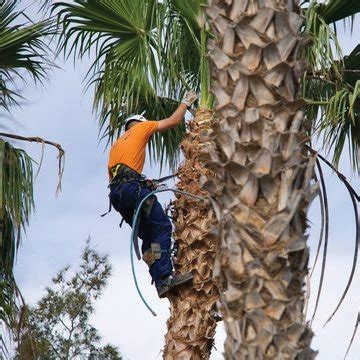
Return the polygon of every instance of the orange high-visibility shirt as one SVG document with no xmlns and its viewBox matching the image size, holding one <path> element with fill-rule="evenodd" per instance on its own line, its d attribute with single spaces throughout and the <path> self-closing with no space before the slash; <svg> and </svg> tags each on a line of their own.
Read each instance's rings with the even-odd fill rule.
<svg viewBox="0 0 360 360">
<path fill-rule="evenodd" d="M 135 125 L 128 130 L 119 138 L 116 141 L 111 148 L 109 156 L 108 168 L 110 177 L 112 177 L 110 170 L 111 168 L 120 163 L 129 167 L 139 173 L 142 172 L 145 160 L 146 150 L 146 144 L 158 127 L 158 121 L 147 121 L 145 122 L 141 122 Z"/>
</svg>

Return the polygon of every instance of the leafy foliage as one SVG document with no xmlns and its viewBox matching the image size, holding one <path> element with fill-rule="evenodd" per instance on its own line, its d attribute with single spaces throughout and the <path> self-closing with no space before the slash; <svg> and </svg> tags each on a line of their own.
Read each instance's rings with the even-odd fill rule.
<svg viewBox="0 0 360 360">
<path fill-rule="evenodd" d="M 21 149 L 17 149 L 0 139 L 0 212 L 1 216 L 0 247 L 0 319 L 9 327 L 18 309 L 16 300 L 17 288 L 12 272 L 16 252 L 19 245 L 21 232 L 29 221 L 29 217 L 33 208 L 33 181 L 32 162 L 28 155 Z"/>
<path fill-rule="evenodd" d="M 174 99 L 181 97 L 185 89 L 192 88 L 201 91 L 201 105 L 211 108 L 213 100 L 209 93 L 210 74 L 206 53 L 207 41 L 212 37 L 200 8 L 207 2 L 200 0 L 167 0 L 161 3 L 154 0 L 139 1 L 121 0 L 115 4 L 104 1 L 77 0 L 74 5 L 60 3 L 59 22 L 63 19 L 62 48 L 68 55 L 73 54 L 81 57 L 95 50 L 95 61 L 89 72 L 89 84 L 95 83 L 96 88 L 94 103 L 95 110 L 100 110 L 100 126 L 108 144 L 120 134 L 126 117 L 131 114 L 144 112 L 146 117 L 156 119 L 168 116 L 176 106 Z M 350 151 L 354 166 L 356 169 L 359 140 L 357 113 L 358 95 L 351 77 L 359 68 L 355 52 L 344 58 L 332 23 L 353 16 L 360 10 L 360 4 L 354 0 L 347 2 L 336 0 L 330 0 L 325 3 L 313 1 L 305 8 L 306 22 L 304 29 L 311 36 L 312 44 L 306 47 L 304 56 L 308 59 L 311 69 L 304 81 L 304 94 L 308 100 L 307 116 L 313 123 L 316 130 L 325 131 L 325 145 L 330 149 L 335 149 L 333 163 L 337 163 L 342 152 L 346 137 L 350 140 Z M 150 145 L 152 157 L 162 162 L 167 161 L 173 168 L 176 164 L 178 143 L 183 133 L 183 129 L 155 135 Z M 138 11 L 128 12 L 135 7 Z"/>
<path fill-rule="evenodd" d="M 162 59 L 161 62 L 163 78 L 163 82 L 169 85 L 169 92 L 175 96 L 180 93 L 182 89 L 193 89 L 201 93 L 201 105 L 208 108 L 212 106 L 213 99 L 209 92 L 210 84 L 210 72 L 208 59 L 206 55 L 207 41 L 211 36 L 211 33 L 203 13 L 200 6 L 207 4 L 205 0 L 168 0 L 164 2 L 162 22 L 160 26 L 164 33 L 164 38 L 161 55 Z"/>
<path fill-rule="evenodd" d="M 153 0 L 123 0 L 116 2 L 85 0 L 76 0 L 74 4 L 59 3 L 54 6 L 59 9 L 58 22 L 62 27 L 62 40 L 59 50 L 67 54 L 81 57 L 94 53 L 95 59 L 88 73 L 88 86 L 95 83 L 94 109 L 99 112 L 99 121 L 103 136 L 109 145 L 121 132 L 126 118 L 135 113 L 143 113 L 148 119 L 160 119 L 168 117 L 176 108 L 179 100 L 187 88 L 199 89 L 200 81 L 204 86 L 203 93 L 209 95 L 209 68 L 205 53 L 207 38 L 197 21 L 200 14 L 200 5 L 205 1 L 195 0 L 178 1 L 170 0 L 163 3 Z M 173 169 L 178 159 L 178 145 L 186 128 L 182 127 L 162 133 L 157 133 L 152 139 L 149 145 L 152 159 L 159 160 L 162 165 L 166 161 Z M 200 77 L 201 69 L 205 76 Z"/>
<path fill-rule="evenodd" d="M 326 3 L 319 3 L 317 11 L 327 24 L 336 22 L 340 20 L 344 20 L 348 17 L 351 17 L 351 20 L 354 20 L 355 14 L 360 12 L 360 5 L 359 1 L 355 0 L 349 0 L 345 1 L 341 0 L 331 0 Z"/>
<path fill-rule="evenodd" d="M 34 205 L 33 192 L 33 178 L 32 161 L 25 151 L 14 147 L 6 142 L 5 145 L 5 151 L 3 171 L 2 186 L 4 205 L 4 226 L 2 242 L 2 249 L 1 270 L 7 274 L 11 273 L 15 254 L 19 246 L 21 230 L 25 230 L 25 226 L 28 224 L 29 218 Z"/>
<path fill-rule="evenodd" d="M 360 9 L 359 4 L 353 4 L 351 13 L 348 2 L 340 2 L 336 0 L 331 0 L 324 4 L 314 2 L 305 10 L 307 21 L 306 29 L 312 40 L 312 44 L 305 51 L 305 55 L 310 65 L 311 70 L 306 73 L 303 84 L 303 94 L 307 101 L 306 113 L 308 119 L 312 122 L 314 130 L 324 134 L 324 144 L 328 150 L 333 150 L 333 163 L 337 165 L 348 139 L 350 157 L 354 169 L 359 170 L 360 142 L 360 94 L 359 90 L 360 70 L 360 44 L 347 56 L 343 56 L 337 37 L 335 29 L 331 27 L 330 23 L 355 15 Z"/>
<path fill-rule="evenodd" d="M 72 271 L 69 266 L 59 271 L 52 281 L 52 286 L 46 289 L 46 293 L 40 300 L 36 306 L 27 308 L 24 327 L 19 335 L 17 353 L 17 359 L 72 359 L 78 357 L 90 359 L 122 359 L 117 348 L 109 344 L 105 346 L 98 346 L 101 339 L 97 331 L 89 322 L 90 317 L 94 310 L 93 302 L 99 298 L 111 274 L 111 266 L 107 257 L 99 254 L 90 246 L 89 240 L 82 254 L 82 261 L 77 271 Z"/>
</svg>

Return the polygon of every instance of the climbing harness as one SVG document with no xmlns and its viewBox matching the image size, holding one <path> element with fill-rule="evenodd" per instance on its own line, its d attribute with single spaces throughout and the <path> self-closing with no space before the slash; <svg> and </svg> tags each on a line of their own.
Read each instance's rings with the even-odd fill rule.
<svg viewBox="0 0 360 360">
<path fill-rule="evenodd" d="M 108 187 L 111 189 L 116 186 L 121 186 L 127 183 L 135 182 L 138 186 L 137 195 L 136 206 L 138 206 L 138 201 L 140 197 L 141 190 L 143 187 L 147 187 L 151 190 L 155 190 L 159 187 L 161 183 L 177 176 L 176 174 L 169 175 L 158 179 L 147 179 L 145 176 L 138 173 L 124 164 L 120 163 L 109 169 L 113 176 L 113 178 Z M 145 203 L 142 207 L 142 211 L 143 211 L 146 217 L 149 217 L 153 206 L 155 202 L 156 198 L 154 196 L 148 198 Z M 137 237 L 133 238 L 134 244 L 134 249 L 138 260 L 141 260 L 141 254 Z M 110 194 L 109 196 L 109 208 L 107 212 L 101 215 L 101 218 L 108 214 L 111 210 L 112 206 L 111 207 Z M 139 218 L 135 225 L 136 233 L 138 232 L 139 222 Z M 123 223 L 124 217 L 119 224 L 120 229 Z M 121 196 L 121 187 L 120 189 L 120 198 Z"/>
<path fill-rule="evenodd" d="M 113 178 L 108 187 L 111 188 L 115 186 L 124 185 L 125 183 L 134 182 L 138 183 L 137 203 L 132 220 L 132 229 L 130 241 L 130 254 L 132 273 L 136 288 L 139 295 L 144 304 L 154 316 L 158 316 L 151 308 L 146 301 L 140 290 L 137 279 L 135 269 L 133 252 L 135 251 L 138 260 L 143 259 L 149 267 L 156 261 L 160 259 L 162 253 L 169 252 L 173 262 L 176 255 L 177 249 L 176 243 L 170 250 L 162 250 L 159 243 L 152 243 L 150 248 L 144 252 L 143 257 L 141 257 L 138 241 L 138 232 L 141 212 L 146 216 L 150 215 L 153 205 L 156 199 L 155 194 L 165 192 L 170 192 L 182 194 L 198 200 L 205 200 L 202 197 L 180 190 L 169 188 L 162 183 L 177 176 L 177 173 L 157 179 L 148 179 L 143 175 L 136 173 L 135 171 L 123 164 L 118 164 L 110 170 L 113 175 Z M 139 201 L 141 190 L 144 186 L 149 187 L 152 191 Z M 111 211 L 111 203 L 109 197 L 109 210 L 107 213 L 100 215 L 103 217 Z M 121 226 L 124 220 L 124 217 L 119 225 Z"/>
<path fill-rule="evenodd" d="M 137 225 L 141 209 L 146 200 L 157 193 L 165 192 L 169 192 L 178 193 L 194 198 L 198 200 L 205 200 L 202 197 L 191 194 L 187 192 L 175 189 L 169 188 L 165 184 L 162 189 L 155 190 L 145 196 L 140 202 L 135 211 L 132 223 L 132 230 L 130 242 L 130 254 L 132 273 L 135 285 L 138 293 L 140 297 L 144 304 L 152 314 L 154 316 L 158 316 L 152 309 L 146 301 L 140 290 L 137 279 L 135 269 L 133 252 L 134 248 L 134 243 L 137 243 L 137 239 L 138 233 L 137 235 L 138 228 L 135 226 Z"/>
<path fill-rule="evenodd" d="M 121 163 L 120 163 L 109 169 L 112 175 L 112 179 L 108 186 L 110 189 L 115 186 L 123 185 L 126 183 L 135 182 L 139 183 L 138 196 L 140 195 L 141 187 L 146 186 L 152 190 L 156 190 L 160 184 L 168 180 L 177 176 L 177 173 L 162 177 L 158 179 L 148 179 L 143 175 L 138 173 L 127 166 Z M 146 216 L 149 216 L 150 213 L 155 200 L 155 198 L 148 200 L 146 211 Z M 101 218 L 111 212 L 112 207 L 111 202 L 109 196 L 109 207 L 107 212 L 101 214 Z M 124 219 L 121 220 L 120 229 L 123 223 Z M 138 258 L 139 260 L 141 257 L 139 251 Z"/>
</svg>

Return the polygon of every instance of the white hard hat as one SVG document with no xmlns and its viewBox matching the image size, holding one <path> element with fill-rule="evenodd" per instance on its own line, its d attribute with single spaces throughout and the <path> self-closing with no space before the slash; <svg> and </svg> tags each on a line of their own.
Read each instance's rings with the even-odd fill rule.
<svg viewBox="0 0 360 360">
<path fill-rule="evenodd" d="M 125 120 L 125 130 L 127 130 L 127 128 L 128 124 L 132 121 L 135 121 L 144 122 L 148 120 L 142 115 L 133 115 L 131 116 Z"/>
</svg>

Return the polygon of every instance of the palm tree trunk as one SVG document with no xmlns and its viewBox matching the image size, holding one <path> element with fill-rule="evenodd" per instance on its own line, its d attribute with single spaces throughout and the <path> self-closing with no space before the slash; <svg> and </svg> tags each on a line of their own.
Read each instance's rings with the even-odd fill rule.
<svg viewBox="0 0 360 360">
<path fill-rule="evenodd" d="M 168 331 L 165 338 L 164 358 L 168 360 L 186 360 L 209 359 L 214 337 L 217 319 L 216 302 L 218 298 L 217 288 L 212 278 L 213 267 L 217 246 L 218 238 L 210 230 L 216 221 L 214 213 L 209 203 L 199 201 L 182 195 L 177 197 L 174 203 L 173 217 L 175 226 L 175 239 L 179 245 L 176 268 L 182 273 L 191 271 L 194 277 L 193 284 L 179 287 L 177 293 L 170 296 L 170 317 L 167 322 Z M 179 176 L 178 189 L 206 198 L 206 192 L 201 189 L 200 177 L 204 175 L 211 177 L 211 172 L 205 168 L 199 159 L 199 154 L 201 149 L 200 140 L 200 132 L 209 128 L 212 120 L 212 112 L 207 110 L 199 110 L 194 120 L 189 122 L 190 131 L 186 136 L 181 144 L 185 159 L 183 164 L 178 171 Z"/>
<path fill-rule="evenodd" d="M 206 10 L 217 40 L 208 42 L 209 54 L 212 62 L 213 92 L 218 100 L 215 115 L 218 124 L 208 139 L 209 145 L 204 155 L 207 159 L 207 167 L 218 176 L 203 185 L 210 192 L 212 203 L 220 225 L 220 248 L 215 275 L 225 290 L 221 295 L 221 308 L 227 333 L 225 355 L 227 359 L 313 359 L 316 354 L 310 347 L 312 332 L 305 323 L 303 311 L 304 305 L 304 280 L 308 270 L 307 224 L 306 217 L 308 206 L 318 192 L 318 184 L 313 181 L 314 160 L 302 146 L 306 139 L 303 113 L 299 110 L 303 103 L 296 99 L 301 68 L 301 63 L 295 59 L 302 43 L 298 31 L 303 19 L 299 14 L 299 8 L 296 0 L 213 0 Z"/>
</svg>

